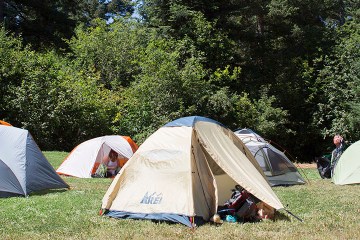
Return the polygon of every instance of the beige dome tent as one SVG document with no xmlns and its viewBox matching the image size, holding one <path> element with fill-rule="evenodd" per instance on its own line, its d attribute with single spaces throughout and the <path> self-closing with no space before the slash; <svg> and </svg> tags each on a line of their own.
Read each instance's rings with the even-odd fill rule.
<svg viewBox="0 0 360 240">
<path fill-rule="evenodd" d="M 118 218 L 153 219 L 179 222 L 191 227 L 196 220 L 203 220 L 208 221 L 212 215 L 216 213 L 218 205 L 223 204 L 231 195 L 231 190 L 236 184 L 240 185 L 260 200 L 277 209 L 283 208 L 282 204 L 271 188 L 260 167 L 252 155 L 242 142 L 235 136 L 233 132 L 214 120 L 202 117 L 193 116 L 179 119 L 169 123 L 159 129 L 144 142 L 121 170 L 110 186 L 102 200 L 102 208 L 107 216 Z"/>
</svg>

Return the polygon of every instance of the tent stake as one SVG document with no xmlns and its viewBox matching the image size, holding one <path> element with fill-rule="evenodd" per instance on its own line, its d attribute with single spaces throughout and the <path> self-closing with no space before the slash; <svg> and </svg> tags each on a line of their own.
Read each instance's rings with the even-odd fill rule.
<svg viewBox="0 0 360 240">
<path fill-rule="evenodd" d="M 301 222 L 303 222 L 303 220 L 292 213 L 288 210 L 286 209 L 284 209 L 286 212 Z"/>
</svg>

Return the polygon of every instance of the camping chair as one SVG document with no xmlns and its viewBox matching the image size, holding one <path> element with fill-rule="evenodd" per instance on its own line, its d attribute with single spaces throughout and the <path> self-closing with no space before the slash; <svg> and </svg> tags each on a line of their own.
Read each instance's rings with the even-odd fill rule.
<svg viewBox="0 0 360 240">
<path fill-rule="evenodd" d="M 322 179 L 327 178 L 331 178 L 331 161 L 325 156 L 321 156 L 323 157 L 318 157 L 315 159 L 316 161 L 318 171 Z"/>
</svg>

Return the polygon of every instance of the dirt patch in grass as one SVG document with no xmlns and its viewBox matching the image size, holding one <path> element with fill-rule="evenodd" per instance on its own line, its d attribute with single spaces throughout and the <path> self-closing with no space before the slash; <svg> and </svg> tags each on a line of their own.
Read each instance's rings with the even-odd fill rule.
<svg viewBox="0 0 360 240">
<path fill-rule="evenodd" d="M 317 168 L 317 167 L 316 163 L 300 163 L 295 165 L 298 167 L 303 168 Z"/>
</svg>

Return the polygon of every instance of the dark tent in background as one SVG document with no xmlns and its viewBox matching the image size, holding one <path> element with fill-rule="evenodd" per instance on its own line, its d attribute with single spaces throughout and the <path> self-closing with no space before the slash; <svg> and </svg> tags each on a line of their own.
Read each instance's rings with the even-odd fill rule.
<svg viewBox="0 0 360 240">
<path fill-rule="evenodd" d="M 261 167 L 269 182 L 271 186 L 292 185 L 305 184 L 305 181 L 300 174 L 295 166 L 288 158 L 285 154 L 276 148 L 259 135 L 252 130 L 244 128 L 239 130 L 235 131 L 235 135 L 241 139 L 246 146 L 251 152 Z"/>
<path fill-rule="evenodd" d="M 0 197 L 22 196 L 26 196 L 33 192 L 48 189 L 67 188 L 69 187 L 55 171 L 43 154 L 28 131 L 23 129 L 9 126 L 0 125 Z"/>
</svg>

